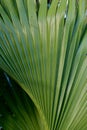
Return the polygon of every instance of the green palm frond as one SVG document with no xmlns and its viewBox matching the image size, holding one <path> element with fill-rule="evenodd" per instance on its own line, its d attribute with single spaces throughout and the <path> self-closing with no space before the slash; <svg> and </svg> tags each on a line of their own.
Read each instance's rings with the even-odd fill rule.
<svg viewBox="0 0 87 130">
<path fill-rule="evenodd" d="M 45 130 L 87 130 L 87 1 L 85 0 L 51 0 L 49 8 L 48 5 L 47 0 L 38 0 L 38 2 L 35 0 L 0 0 L 0 68 L 9 74 L 21 87 L 28 95 L 31 99 L 38 111 L 42 121 Z M 40 128 L 35 128 L 37 130 Z"/>
<path fill-rule="evenodd" d="M 20 88 L 19 87 L 16 83 L 10 80 L 7 76 L 8 82 L 6 85 L 6 80 L 4 74 L 3 76 L 1 72 L 0 74 L 4 77 L 2 79 L 4 83 L 4 84 L 1 85 L 0 90 L 0 116 L 1 114 L 0 119 L 0 126 L 3 126 L 4 130 L 28 130 L 30 129 L 35 130 L 37 128 L 39 130 L 44 129 L 44 127 L 40 119 L 39 113 L 38 112 L 33 103 L 30 99 L 28 95 Z M 3 91 L 3 92 L 1 91 L 2 89 Z"/>
</svg>

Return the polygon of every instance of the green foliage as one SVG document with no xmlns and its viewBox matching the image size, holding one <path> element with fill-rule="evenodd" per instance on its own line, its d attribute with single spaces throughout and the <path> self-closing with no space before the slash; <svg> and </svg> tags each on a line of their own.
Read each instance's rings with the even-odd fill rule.
<svg viewBox="0 0 87 130">
<path fill-rule="evenodd" d="M 35 0 L 0 0 L 0 68 L 2 69 L 16 81 L 20 85 L 18 86 L 12 84 L 12 88 L 0 86 L 0 90 L 3 96 L 0 100 L 1 109 L 2 115 L 4 115 L 3 121 L 0 120 L 4 129 L 7 130 L 56 130 L 87 130 L 87 0 L 52 0 L 49 7 L 48 6 L 47 0 L 38 0 L 38 2 Z M 3 99 L 4 97 L 7 104 L 4 104 Z M 11 115 L 14 113 L 15 117 Z M 21 86 L 22 90 L 18 87 Z M 10 109 L 8 113 L 8 108 Z M 8 90 L 8 88 L 12 90 Z M 26 104 L 26 108 L 24 107 Z"/>
<path fill-rule="evenodd" d="M 35 130 L 37 128 L 38 130 L 42 129 L 43 124 L 41 123 L 39 114 L 33 103 L 29 97 L 18 85 L 19 84 L 16 84 L 12 79 L 11 81 L 7 75 L 6 76 L 5 78 L 5 76 L 1 71 L 0 75 L 2 76 L 2 80 L 3 82 L 0 87 L 0 116 L 1 114 L 0 119 L 0 125 L 3 126 L 4 130 L 28 130 L 30 129 Z M 8 80 L 6 80 L 6 77 L 7 77 Z"/>
</svg>

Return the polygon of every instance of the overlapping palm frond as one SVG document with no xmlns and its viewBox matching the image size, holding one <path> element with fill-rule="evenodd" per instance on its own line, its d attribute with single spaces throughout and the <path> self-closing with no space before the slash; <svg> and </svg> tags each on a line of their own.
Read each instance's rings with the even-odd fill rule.
<svg viewBox="0 0 87 130">
<path fill-rule="evenodd" d="M 19 88 L 18 84 L 17 84 L 12 80 L 5 74 L 3 74 L 0 70 L 0 73 L 1 77 L 0 82 L 2 78 L 2 82 L 3 82 L 0 87 L 0 127 L 1 125 L 4 130 L 27 130 L 31 129 L 34 130 L 37 128 L 39 130 L 44 129 L 44 127 L 40 119 L 39 113 L 38 112 L 33 103 L 30 99 L 28 95 L 22 90 L 24 89 Z"/>
<path fill-rule="evenodd" d="M 0 67 L 12 77 L 22 88 L 26 92 L 33 102 L 37 109 L 39 113 L 44 126 L 46 130 L 87 130 L 87 5 L 87 0 L 77 0 L 79 1 L 73 0 L 53 0 L 50 2 L 50 6 L 48 6 L 47 0 L 1 0 L 0 3 Z M 39 130 L 36 127 L 35 130 Z"/>
</svg>

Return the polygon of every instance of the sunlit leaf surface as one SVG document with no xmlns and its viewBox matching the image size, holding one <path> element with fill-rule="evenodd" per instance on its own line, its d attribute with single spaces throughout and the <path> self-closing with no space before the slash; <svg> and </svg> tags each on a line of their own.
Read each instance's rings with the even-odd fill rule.
<svg viewBox="0 0 87 130">
<path fill-rule="evenodd" d="M 6 130 L 87 130 L 87 0 L 51 0 L 48 4 L 47 0 L 0 0 L 0 68 L 3 70 L 16 81 L 19 85 L 17 88 L 13 87 L 11 94 L 7 88 L 0 86 L 0 91 L 5 91 L 5 96 L 4 96 L 7 100 L 8 107 L 17 115 L 14 119 L 7 112 L 7 108 L 6 104 L 3 104 L 3 100 L 1 98 L 0 101 L 1 106 L 0 109 L 1 113 L 4 113 L 5 117 L 1 122 L 1 126 Z M 21 92 L 19 92 L 19 86 L 22 88 Z M 36 116 L 35 113 L 39 113 Z M 29 107 L 30 109 L 26 112 Z M 26 105 L 26 108 L 23 106 Z M 28 99 L 26 103 L 27 97 Z M 30 102 L 32 102 L 32 106 Z"/>
</svg>

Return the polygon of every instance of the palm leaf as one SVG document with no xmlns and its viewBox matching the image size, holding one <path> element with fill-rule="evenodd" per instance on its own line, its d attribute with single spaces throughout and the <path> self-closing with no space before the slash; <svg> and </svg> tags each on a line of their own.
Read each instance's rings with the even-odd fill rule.
<svg viewBox="0 0 87 130">
<path fill-rule="evenodd" d="M 1 114 L 0 119 L 0 125 L 2 125 L 4 129 L 9 130 L 7 129 L 11 130 L 20 129 L 18 130 L 24 129 L 29 130 L 27 129 L 31 129 L 33 130 L 37 128 L 38 130 L 43 129 L 44 129 L 42 122 L 39 120 L 40 118 L 39 114 L 33 103 L 30 99 L 28 95 L 20 88 L 19 88 L 18 84 L 17 84 L 7 76 L 7 74 L 4 75 L 4 74 L 0 72 L 0 74 L 3 76 L 1 77 L 4 83 L 5 84 L 1 84 L 0 90 L 2 89 L 4 91 L 0 91 L 0 92 L 3 92 L 1 93 L 0 94 L 0 116 Z M 7 77 L 7 82 L 6 80 Z"/>
<path fill-rule="evenodd" d="M 86 13 L 87 11 L 86 0 L 82 1 L 83 0 L 69 0 L 67 3 L 67 0 L 52 0 L 49 9 L 47 5 L 47 0 L 39 0 L 38 2 L 35 0 L 14 0 L 16 1 L 11 0 L 7 1 L 8 0 L 1 0 L 0 3 L 0 67 L 12 77 L 21 87 L 28 95 L 31 99 L 36 107 L 39 113 L 44 126 L 46 130 L 69 130 L 67 129 L 74 130 L 87 130 L 87 107 L 86 103 L 87 99 L 87 95 L 85 91 L 87 90 L 87 17 Z M 39 6 L 37 5 L 39 1 Z"/>
</svg>

